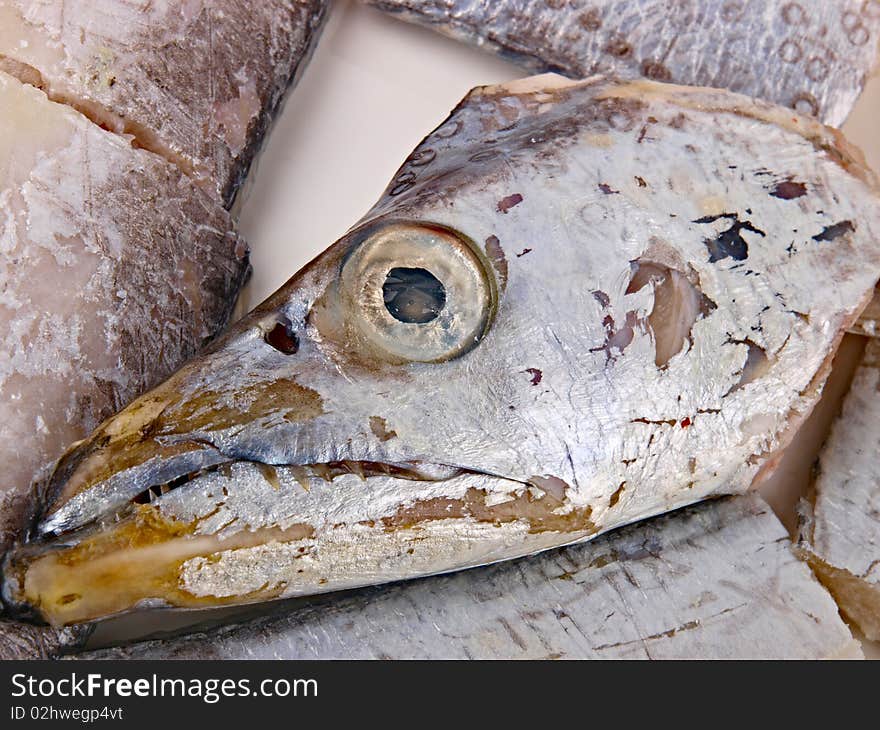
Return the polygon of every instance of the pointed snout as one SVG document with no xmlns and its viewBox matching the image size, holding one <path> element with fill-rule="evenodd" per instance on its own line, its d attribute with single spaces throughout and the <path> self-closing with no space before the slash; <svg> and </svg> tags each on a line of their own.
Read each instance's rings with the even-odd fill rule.
<svg viewBox="0 0 880 730">
<path fill-rule="evenodd" d="M 216 536 L 196 535 L 197 522 L 163 516 L 157 506 L 158 499 L 209 471 L 238 462 L 262 463 L 286 437 L 275 433 L 273 426 L 299 426 L 322 413 L 320 395 L 296 382 L 298 367 L 296 348 L 300 337 L 285 314 L 263 310 L 243 321 L 217 346 L 103 423 L 89 438 L 74 445 L 61 457 L 41 494 L 42 506 L 22 545 L 8 554 L 4 568 L 3 601 L 21 613 L 36 614 L 54 624 L 68 624 L 114 613 L 146 601 L 190 606 L 203 604 L 177 595 L 176 570 L 188 559 L 222 549 Z M 286 532 L 247 535 L 224 545 L 252 544 Z M 197 500 L 206 505 L 213 497 L 202 494 Z"/>
</svg>

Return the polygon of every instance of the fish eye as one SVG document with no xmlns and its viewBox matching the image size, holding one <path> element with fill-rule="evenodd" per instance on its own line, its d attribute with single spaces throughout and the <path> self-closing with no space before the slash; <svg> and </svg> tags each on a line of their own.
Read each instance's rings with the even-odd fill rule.
<svg viewBox="0 0 880 730">
<path fill-rule="evenodd" d="M 460 356 L 475 346 L 484 335 L 491 321 L 496 297 L 494 283 L 480 254 L 464 236 L 445 227 L 428 224 L 395 222 L 367 230 L 345 263 L 341 273 L 341 292 L 346 319 L 373 350 L 393 360 L 436 362 Z"/>
<path fill-rule="evenodd" d="M 406 323 L 425 324 L 437 318 L 445 305 L 446 295 L 444 285 L 430 272 L 421 268 L 409 268 L 395 267 L 388 272 L 383 287 L 383 297 L 386 309 L 398 321 Z"/>
</svg>

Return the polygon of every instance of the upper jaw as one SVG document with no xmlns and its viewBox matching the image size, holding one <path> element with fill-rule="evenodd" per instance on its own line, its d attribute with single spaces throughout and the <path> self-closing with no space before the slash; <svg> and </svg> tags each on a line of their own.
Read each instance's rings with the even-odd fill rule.
<svg viewBox="0 0 880 730">
<path fill-rule="evenodd" d="M 217 469 L 236 464 L 250 464 L 265 473 L 278 468 L 288 468 L 305 490 L 313 480 L 331 481 L 343 474 L 352 474 L 364 480 L 376 476 L 387 476 L 409 481 L 443 481 L 470 470 L 448 465 L 417 462 L 396 462 L 356 459 L 320 463 L 270 464 L 257 460 L 232 459 L 210 445 L 166 456 L 159 454 L 136 466 L 117 472 L 106 480 L 77 493 L 61 505 L 50 508 L 38 522 L 31 537 L 32 542 L 50 542 L 56 536 L 66 543 L 76 539 L 77 533 L 95 525 L 116 523 L 127 516 L 135 505 L 143 504 L 160 505 L 167 494 L 175 490 L 190 486 L 201 477 Z"/>
</svg>

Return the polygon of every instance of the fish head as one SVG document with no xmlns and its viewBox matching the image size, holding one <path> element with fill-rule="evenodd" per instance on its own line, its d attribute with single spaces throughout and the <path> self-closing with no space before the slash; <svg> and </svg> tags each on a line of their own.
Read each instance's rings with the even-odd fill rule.
<svg viewBox="0 0 880 730">
<path fill-rule="evenodd" d="M 516 84 L 477 90 L 414 151 L 368 216 L 202 354 L 109 420 L 61 458 L 45 491 L 45 504 L 26 541 L 5 560 L 4 601 L 59 625 L 87 621 L 143 606 L 203 607 L 254 602 L 390 581 L 483 564 L 591 537 L 600 531 L 710 496 L 747 488 L 815 402 L 831 352 L 877 280 L 876 208 L 862 206 L 864 182 L 835 163 L 797 162 L 816 146 L 807 134 L 783 126 L 763 107 L 746 123 L 733 113 L 747 101 L 718 92 L 629 85 L 539 77 Z M 785 257 L 777 243 L 763 251 L 761 240 L 789 227 L 793 208 L 757 173 L 734 189 L 715 173 L 733 160 L 771 150 L 781 139 L 797 148 L 774 176 L 813 191 L 823 208 L 859 221 L 834 229 L 857 263 L 829 259 L 804 226 L 802 255 Z M 696 145 L 719 119 L 703 110 L 714 103 L 732 128 L 723 152 Z M 797 267 L 813 266 L 809 291 L 792 276 Z M 737 128 L 759 118 L 767 140 Z M 756 283 L 741 270 L 745 260 L 765 278 Z"/>
</svg>

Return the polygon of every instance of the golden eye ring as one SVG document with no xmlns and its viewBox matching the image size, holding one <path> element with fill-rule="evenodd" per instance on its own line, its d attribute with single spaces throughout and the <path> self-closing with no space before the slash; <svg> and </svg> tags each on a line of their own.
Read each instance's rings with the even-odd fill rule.
<svg viewBox="0 0 880 730">
<path fill-rule="evenodd" d="M 480 341 L 492 323 L 497 299 L 497 287 L 482 256 L 466 237 L 448 228 L 433 224 L 405 222 L 395 222 L 365 230 L 363 239 L 355 247 L 343 266 L 340 280 L 344 311 L 348 314 L 348 324 L 371 346 L 389 359 L 416 362 L 439 362 L 463 355 Z"/>
</svg>

